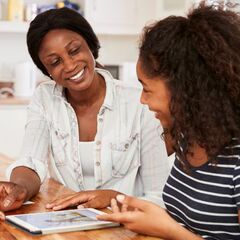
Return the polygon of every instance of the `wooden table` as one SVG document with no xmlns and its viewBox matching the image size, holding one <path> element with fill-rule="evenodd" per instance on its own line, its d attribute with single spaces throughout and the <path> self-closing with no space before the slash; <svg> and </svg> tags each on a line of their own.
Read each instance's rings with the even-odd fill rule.
<svg viewBox="0 0 240 240">
<path fill-rule="evenodd" d="M 124 227 L 109 228 L 97 230 L 84 231 L 65 233 L 54 234 L 39 236 L 31 236 L 31 235 L 19 230 L 13 226 L 4 222 L 0 222 L 0 240 L 58 240 L 155 240 L 160 238 L 148 237 L 134 233 L 123 228 Z M 42 186 L 38 195 L 31 200 L 35 203 L 31 205 L 26 205 L 17 210 L 6 213 L 9 214 L 17 214 L 35 212 L 43 212 L 47 211 L 45 208 L 45 204 L 55 199 L 68 194 L 72 193 L 73 191 L 65 187 L 52 179 L 48 179 Z M 12 162 L 12 159 L 0 154 L 0 180 L 5 180 L 5 170 L 8 165 Z"/>
</svg>

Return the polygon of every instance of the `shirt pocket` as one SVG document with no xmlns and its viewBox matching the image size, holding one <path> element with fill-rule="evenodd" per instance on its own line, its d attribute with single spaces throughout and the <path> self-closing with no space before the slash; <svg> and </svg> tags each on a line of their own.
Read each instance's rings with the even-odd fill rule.
<svg viewBox="0 0 240 240">
<path fill-rule="evenodd" d="M 67 144 L 67 140 L 69 136 L 69 134 L 59 128 L 55 127 L 53 127 L 51 131 L 52 132 L 51 137 L 51 150 L 54 161 L 57 167 L 58 166 L 62 166 L 66 164 L 66 151 L 65 151 Z"/>
<path fill-rule="evenodd" d="M 135 135 L 123 141 L 113 142 L 110 145 L 111 151 L 112 171 L 112 176 L 115 177 L 120 178 L 124 176 L 131 170 L 140 166 L 139 145 L 139 134 L 135 134 Z"/>
</svg>

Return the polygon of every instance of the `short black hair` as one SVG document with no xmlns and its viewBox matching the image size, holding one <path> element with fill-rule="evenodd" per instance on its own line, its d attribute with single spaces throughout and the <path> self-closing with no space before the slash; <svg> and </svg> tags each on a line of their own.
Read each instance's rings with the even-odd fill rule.
<svg viewBox="0 0 240 240">
<path fill-rule="evenodd" d="M 27 34 L 27 45 L 29 53 L 33 61 L 36 65 L 45 75 L 49 76 L 49 74 L 39 58 L 39 50 L 43 39 L 48 32 L 55 29 L 67 29 L 77 33 L 82 36 L 87 43 L 95 59 L 97 59 L 99 54 L 100 44 L 98 39 L 91 26 L 85 18 L 80 14 L 76 11 L 65 7 L 58 9 L 52 9 L 44 12 L 36 16 L 34 20 L 30 24 Z"/>
</svg>

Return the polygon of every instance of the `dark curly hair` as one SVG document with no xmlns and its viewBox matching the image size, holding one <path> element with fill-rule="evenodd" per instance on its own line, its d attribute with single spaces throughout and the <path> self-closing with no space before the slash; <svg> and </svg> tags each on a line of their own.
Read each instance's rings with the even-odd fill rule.
<svg viewBox="0 0 240 240">
<path fill-rule="evenodd" d="M 49 73 L 44 66 L 39 58 L 39 50 L 43 39 L 48 32 L 55 29 L 67 29 L 77 33 L 82 36 L 87 43 L 95 59 L 97 59 L 99 54 L 100 44 L 98 39 L 92 28 L 85 18 L 75 11 L 65 7 L 58 9 L 52 9 L 44 12 L 36 16 L 34 20 L 30 24 L 27 34 L 27 44 L 29 53 L 33 61 L 36 65 L 42 72 L 44 74 L 50 77 Z"/>
<path fill-rule="evenodd" d="M 172 137 L 175 143 L 182 143 L 184 147 L 184 151 L 180 150 L 179 144 L 175 144 L 174 149 L 178 157 L 184 162 L 185 166 L 189 165 L 186 159 L 186 155 L 191 153 L 189 149 L 194 144 L 198 144 L 205 149 L 210 161 L 215 161 L 215 157 L 220 151 L 224 151 L 224 147 L 230 144 L 233 138 L 239 139 L 240 133 L 240 18 L 238 14 L 232 10 L 226 9 L 222 1 L 213 6 L 207 5 L 205 1 L 202 1 L 197 8 L 191 10 L 187 17 L 175 16 L 171 16 L 159 21 L 152 25 L 145 27 L 141 41 L 139 58 L 145 74 L 150 77 L 160 77 L 167 80 L 166 82 L 172 95 L 170 106 L 170 111 L 173 118 L 173 126 L 170 131 Z"/>
</svg>

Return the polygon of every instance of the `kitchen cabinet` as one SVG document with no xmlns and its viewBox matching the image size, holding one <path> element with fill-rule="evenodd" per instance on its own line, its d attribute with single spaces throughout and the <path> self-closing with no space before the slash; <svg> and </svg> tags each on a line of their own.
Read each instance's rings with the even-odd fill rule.
<svg viewBox="0 0 240 240">
<path fill-rule="evenodd" d="M 75 0 L 76 3 L 80 4 L 81 10 L 86 18 L 90 23 L 93 27 L 95 31 L 98 35 L 134 35 L 139 34 L 145 22 L 154 17 L 154 13 L 156 4 L 158 0 L 113 0 Z M 26 33 L 28 28 L 29 24 L 28 22 L 20 22 L 0 21 L 0 32 L 19 33 Z M 58 1 L 48 0 L 43 1 L 37 0 L 25 0 L 25 4 L 33 2 L 40 5 L 47 4 L 53 4 Z"/>
<path fill-rule="evenodd" d="M 80 0 L 81 6 L 83 6 L 84 14 L 86 18 L 91 24 L 97 33 L 108 34 L 119 34 L 123 35 L 132 34 L 139 34 L 143 25 L 142 24 L 148 20 L 152 15 L 154 8 L 156 0 L 147 0 L 149 1 L 141 0 L 89 0 Z"/>
<path fill-rule="evenodd" d="M 154 20 L 171 15 L 183 15 L 191 7 L 193 3 L 199 2 L 199 0 L 147 0 L 89 0 L 71 0 L 74 2 L 79 4 L 84 15 L 93 27 L 95 31 L 98 35 L 138 35 L 145 24 Z M 26 33 L 29 23 L 27 22 L 18 22 L 0 21 L 0 32 L 5 32 Z M 54 4 L 59 1 L 53 0 L 24 0 L 25 4 L 32 3 L 36 3 L 40 5 L 49 4 Z"/>
<path fill-rule="evenodd" d="M 79 2 L 83 8 L 86 19 L 90 22 L 94 29 L 98 33 L 105 34 L 138 35 L 141 31 L 145 24 L 149 23 L 157 19 L 163 18 L 170 15 L 183 15 L 192 5 L 197 0 L 147 0 L 102 0 L 79 0 Z"/>
<path fill-rule="evenodd" d="M 171 15 L 186 15 L 188 11 L 195 3 L 199 2 L 199 0 L 164 0 L 162 1 L 156 1 L 156 3 L 155 8 L 156 6 L 155 14 L 155 18 L 157 19 L 161 19 Z"/>
</svg>

